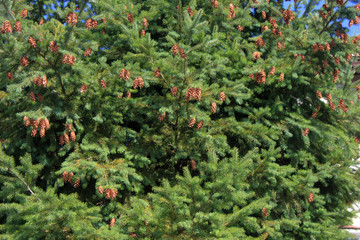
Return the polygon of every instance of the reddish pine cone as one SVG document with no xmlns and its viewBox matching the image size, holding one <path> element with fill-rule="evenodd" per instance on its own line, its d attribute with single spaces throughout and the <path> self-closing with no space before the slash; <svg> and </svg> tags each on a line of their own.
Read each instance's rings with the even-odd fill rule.
<svg viewBox="0 0 360 240">
<path fill-rule="evenodd" d="M 131 98 L 131 92 L 128 91 L 125 96 L 127 98 Z"/>
<path fill-rule="evenodd" d="M 40 21 L 39 20 L 39 25 L 43 25 L 44 21 L 44 19 L 42 17 Z"/>
<path fill-rule="evenodd" d="M 193 16 L 193 12 L 191 8 L 189 7 L 188 6 L 187 11 L 190 17 L 192 17 Z"/>
<path fill-rule="evenodd" d="M 196 118 L 192 118 L 189 122 L 188 127 L 192 128 L 195 124 L 196 122 Z"/>
<path fill-rule="evenodd" d="M 294 20 L 295 18 L 292 11 L 289 9 L 285 10 L 283 13 L 283 17 L 286 25 L 289 25 L 290 21 Z"/>
<path fill-rule="evenodd" d="M 261 47 L 259 46 L 264 47 L 266 45 L 262 38 L 260 37 L 258 37 L 256 41 L 253 43 L 257 46 L 255 47 Z"/>
<path fill-rule="evenodd" d="M 105 80 L 103 78 L 100 82 L 101 87 L 104 89 L 105 89 L 107 85 L 106 84 Z"/>
<path fill-rule="evenodd" d="M 303 132 L 303 136 L 308 136 L 309 132 L 309 129 L 307 127 Z"/>
<path fill-rule="evenodd" d="M 243 31 L 244 28 L 240 25 L 236 25 L 238 26 L 236 27 L 238 31 L 241 31 L 239 32 Z"/>
<path fill-rule="evenodd" d="M 214 114 L 215 114 L 217 110 L 217 106 L 216 102 L 213 102 L 211 105 L 211 113 Z"/>
<path fill-rule="evenodd" d="M 266 82 L 266 74 L 264 70 L 262 69 L 260 69 L 260 73 L 255 73 L 255 80 L 260 84 L 265 84 Z"/>
<path fill-rule="evenodd" d="M 141 36 L 145 36 L 146 34 L 145 30 L 143 29 L 142 29 L 140 34 Z"/>
<path fill-rule="evenodd" d="M 135 22 L 134 21 L 134 20 L 133 16 L 129 13 L 127 16 L 128 21 L 131 23 Z"/>
<path fill-rule="evenodd" d="M 166 112 L 164 112 L 161 116 L 160 114 L 158 118 L 159 122 L 160 122 L 164 121 L 163 120 L 166 116 Z"/>
<path fill-rule="evenodd" d="M 148 26 L 149 25 L 147 20 L 146 17 L 143 17 L 143 22 L 142 23 L 144 28 L 147 28 Z"/>
<path fill-rule="evenodd" d="M 259 52 L 254 52 L 253 55 L 253 60 L 256 61 L 259 59 L 260 59 L 261 55 L 261 53 Z"/>
<path fill-rule="evenodd" d="M 37 44 L 34 38 L 33 37 L 29 37 L 28 41 L 30 45 L 34 48 L 36 48 Z"/>
<path fill-rule="evenodd" d="M 193 92 L 193 97 L 196 101 L 200 101 L 201 99 L 201 88 L 195 88 Z"/>
<path fill-rule="evenodd" d="M 118 193 L 118 191 L 116 190 L 111 189 L 110 192 L 110 197 L 111 199 L 115 199 Z"/>
<path fill-rule="evenodd" d="M 115 224 L 115 218 L 112 218 L 110 221 L 109 226 L 110 228 L 114 226 Z"/>
<path fill-rule="evenodd" d="M 86 92 L 87 88 L 87 85 L 86 84 L 82 84 L 80 88 L 80 91 L 81 93 Z"/>
<path fill-rule="evenodd" d="M 14 27 L 15 27 L 15 31 L 19 32 L 23 30 L 22 29 L 21 22 L 20 21 L 16 21 Z"/>
<path fill-rule="evenodd" d="M 12 27 L 9 21 L 7 19 L 3 24 L 1 29 L 1 33 L 3 34 L 6 33 L 12 33 L 13 31 Z"/>
<path fill-rule="evenodd" d="M 34 128 L 34 126 L 31 132 L 31 136 L 34 137 L 36 136 L 37 132 L 37 128 Z"/>
<path fill-rule="evenodd" d="M 70 137 L 71 141 L 75 142 L 76 140 L 76 136 L 75 132 L 72 131 L 70 134 Z"/>
<path fill-rule="evenodd" d="M 73 125 L 74 124 L 70 123 L 66 125 L 66 130 L 69 132 L 73 131 L 72 130 Z"/>
<path fill-rule="evenodd" d="M 219 96 L 219 100 L 222 102 L 224 102 L 226 97 L 224 92 L 222 92 L 224 91 L 220 92 Z"/>
<path fill-rule="evenodd" d="M 326 96 L 327 99 L 330 103 L 332 100 L 332 95 L 329 93 L 327 93 Z"/>
<path fill-rule="evenodd" d="M 193 158 L 191 161 L 191 168 L 194 172 L 197 168 L 197 164 L 195 160 Z"/>
<path fill-rule="evenodd" d="M 275 68 L 273 65 L 270 70 L 269 75 L 275 75 Z"/>
<path fill-rule="evenodd" d="M 199 130 L 203 127 L 204 121 L 200 121 L 197 125 L 197 130 Z"/>
<path fill-rule="evenodd" d="M 266 218 L 268 215 L 267 207 L 266 209 L 265 206 L 262 210 L 263 216 Z"/>
<path fill-rule="evenodd" d="M 13 80 L 13 74 L 10 72 L 7 73 L 7 77 L 9 80 Z"/>
<path fill-rule="evenodd" d="M 79 178 L 75 181 L 74 186 L 74 188 L 76 188 L 80 186 L 80 178 Z"/>
<path fill-rule="evenodd" d="M 179 52 L 179 48 L 177 44 L 175 43 L 172 48 L 173 55 L 177 55 Z"/>
<path fill-rule="evenodd" d="M 41 128 L 40 131 L 40 136 L 42 139 L 45 135 L 45 128 Z"/>
<path fill-rule="evenodd" d="M 30 126 L 30 121 L 28 117 L 26 116 L 24 116 L 23 120 L 24 124 L 26 127 Z"/>
<path fill-rule="evenodd" d="M 25 9 L 23 9 L 20 14 L 22 18 L 26 18 L 27 16 L 27 10 Z"/>
<path fill-rule="evenodd" d="M 69 137 L 65 132 L 64 137 L 64 142 L 66 145 L 69 141 Z"/>
<path fill-rule="evenodd" d="M 50 51 L 55 52 L 53 53 L 57 53 L 59 51 L 59 47 L 57 45 L 55 41 L 51 41 L 49 47 L 50 45 Z"/>
<path fill-rule="evenodd" d="M 104 190 L 102 186 L 99 186 L 98 189 L 99 194 L 102 195 L 104 192 Z"/>
<path fill-rule="evenodd" d="M 20 64 L 24 67 L 28 66 L 29 65 L 29 61 L 27 57 L 24 55 L 20 60 Z"/>
<path fill-rule="evenodd" d="M 36 99 L 35 95 L 33 91 L 31 91 L 30 94 L 30 100 L 34 102 L 36 101 Z"/>
<path fill-rule="evenodd" d="M 66 63 L 70 65 L 71 67 L 75 62 L 76 61 L 75 57 L 68 54 L 66 54 L 63 56 L 62 63 L 64 64 Z"/>
<path fill-rule="evenodd" d="M 67 182 L 69 177 L 69 175 L 67 171 L 64 171 L 62 175 L 62 178 L 63 182 Z"/>
<path fill-rule="evenodd" d="M 66 145 L 65 144 L 64 136 L 62 135 L 60 136 L 59 137 L 59 145 L 64 146 L 62 145 Z"/>
<path fill-rule="evenodd" d="M 105 198 L 110 199 L 111 197 L 111 192 L 110 194 L 111 190 L 112 189 L 107 189 L 109 188 L 105 189 Z"/>
<path fill-rule="evenodd" d="M 261 13 L 262 18 L 265 19 L 266 19 L 266 13 L 267 12 L 263 11 Z"/>
<path fill-rule="evenodd" d="M 214 1 L 214 5 L 213 3 L 214 8 L 218 8 L 219 4 L 218 1 Z"/>
<path fill-rule="evenodd" d="M 335 104 L 334 103 L 330 101 L 329 104 L 331 110 L 334 111 L 335 109 Z"/>
<path fill-rule="evenodd" d="M 284 79 L 284 73 L 281 73 L 280 76 L 279 82 L 282 82 Z"/>
<path fill-rule="evenodd" d="M 46 131 L 47 130 L 50 129 L 50 124 L 48 119 L 46 117 L 44 120 L 45 126 Z"/>
<path fill-rule="evenodd" d="M 126 81 L 130 79 L 130 71 L 126 70 L 127 69 L 122 69 L 119 74 L 119 78 L 126 80 Z"/>
<path fill-rule="evenodd" d="M 320 99 L 322 98 L 322 95 L 320 91 L 318 89 L 316 92 L 317 97 Z"/>
<path fill-rule="evenodd" d="M 314 198 L 314 194 L 312 193 L 310 193 L 308 197 L 308 202 L 311 203 L 313 202 Z"/>
<path fill-rule="evenodd" d="M 187 55 L 185 53 L 183 49 L 181 49 L 179 50 L 181 58 L 186 59 Z"/>
<path fill-rule="evenodd" d="M 176 96 L 177 92 L 177 86 L 174 86 L 171 90 L 171 94 L 174 96 Z"/>
<path fill-rule="evenodd" d="M 74 175 L 73 171 L 72 173 L 71 171 L 68 177 L 68 182 L 71 183 L 72 182 L 72 178 Z"/>
<path fill-rule="evenodd" d="M 86 57 L 90 56 L 90 55 L 92 52 L 91 48 L 88 48 L 88 49 L 84 51 L 83 55 Z"/>
<path fill-rule="evenodd" d="M 161 73 L 160 67 L 159 69 L 158 67 L 156 71 L 155 69 L 154 76 L 155 77 L 159 77 Z"/>
<path fill-rule="evenodd" d="M 75 26 L 78 20 L 77 15 L 71 12 L 69 12 L 66 17 L 66 19 L 67 23 L 72 25 Z"/>
</svg>

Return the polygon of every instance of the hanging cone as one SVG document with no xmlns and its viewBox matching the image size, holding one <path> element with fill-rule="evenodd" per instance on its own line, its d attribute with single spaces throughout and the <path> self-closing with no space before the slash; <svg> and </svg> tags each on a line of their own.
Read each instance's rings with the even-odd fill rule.
<svg viewBox="0 0 360 240">
<path fill-rule="evenodd" d="M 188 127 L 192 128 L 195 124 L 196 122 L 196 118 L 192 118 L 189 122 Z"/>
</svg>

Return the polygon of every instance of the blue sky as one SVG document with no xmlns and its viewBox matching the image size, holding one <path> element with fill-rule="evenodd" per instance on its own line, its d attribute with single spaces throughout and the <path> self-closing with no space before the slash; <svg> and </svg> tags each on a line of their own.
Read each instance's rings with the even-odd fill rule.
<svg viewBox="0 0 360 240">
<path fill-rule="evenodd" d="M 344 20 L 343 22 L 343 26 L 349 29 L 348 35 L 352 36 L 359 35 L 360 33 L 360 24 L 358 25 L 354 25 L 350 28 L 348 27 L 349 21 L 350 20 Z M 286 10 L 291 3 L 293 9 L 293 1 L 289 1 L 291 2 L 284 2 L 284 7 Z M 317 9 L 321 8 L 322 6 L 325 2 L 325 0 L 321 0 L 316 8 Z M 348 3 L 350 7 L 356 5 L 353 3 Z M 301 10 L 304 11 L 304 9 Z"/>
</svg>

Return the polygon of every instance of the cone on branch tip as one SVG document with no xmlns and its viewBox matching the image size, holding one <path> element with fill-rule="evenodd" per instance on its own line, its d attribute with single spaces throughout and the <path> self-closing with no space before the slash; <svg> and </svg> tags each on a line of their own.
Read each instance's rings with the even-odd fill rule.
<svg viewBox="0 0 360 240">
<path fill-rule="evenodd" d="M 308 202 L 311 203 L 313 202 L 314 198 L 314 194 L 312 193 L 310 193 L 308 197 Z"/>
<path fill-rule="evenodd" d="M 192 118 L 189 122 L 188 127 L 192 128 L 195 124 L 196 122 L 196 118 Z"/>
<path fill-rule="evenodd" d="M 194 171 L 197 169 L 197 164 L 195 160 L 193 158 L 191 161 L 191 170 Z"/>
<path fill-rule="evenodd" d="M 219 96 L 219 100 L 222 102 L 224 102 L 226 97 L 224 92 L 222 92 L 224 91 L 220 92 Z"/>
<path fill-rule="evenodd" d="M 203 127 L 204 121 L 200 121 L 197 125 L 197 130 L 199 130 Z"/>
<path fill-rule="evenodd" d="M 76 188 L 80 186 L 80 178 L 78 178 L 75 182 L 73 187 Z"/>
<path fill-rule="evenodd" d="M 66 133 L 62 136 L 64 136 L 64 142 L 66 145 L 69 141 L 69 137 Z"/>
<path fill-rule="evenodd" d="M 217 106 L 216 102 L 213 102 L 211 105 L 211 113 L 214 114 L 215 114 L 217 110 Z"/>
<path fill-rule="evenodd" d="M 114 226 L 115 224 L 115 218 L 112 218 L 110 221 L 109 226 L 110 228 Z"/>
</svg>

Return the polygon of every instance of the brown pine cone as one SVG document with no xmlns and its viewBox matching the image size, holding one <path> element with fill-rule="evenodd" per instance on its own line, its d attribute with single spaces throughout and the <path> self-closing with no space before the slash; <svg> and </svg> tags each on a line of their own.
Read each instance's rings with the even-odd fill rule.
<svg viewBox="0 0 360 240">
<path fill-rule="evenodd" d="M 45 128 L 41 128 L 40 131 L 40 136 L 42 139 L 45 135 Z"/>
<path fill-rule="evenodd" d="M 35 95 L 33 91 L 31 91 L 30 94 L 30 100 L 34 102 L 36 101 L 36 99 Z"/>
<path fill-rule="evenodd" d="M 29 65 L 29 61 L 27 57 L 24 55 L 20 60 L 20 64 L 24 67 L 28 66 Z"/>
<path fill-rule="evenodd" d="M 179 48 L 177 44 L 174 44 L 172 48 L 173 55 L 177 55 L 179 52 Z"/>
<path fill-rule="evenodd" d="M 275 75 L 275 68 L 276 67 L 272 66 L 270 71 L 269 74 L 269 75 L 273 75 L 271 76 Z"/>
<path fill-rule="evenodd" d="M 26 18 L 27 16 L 27 10 L 25 9 L 23 9 L 20 14 L 22 18 Z"/>
<path fill-rule="evenodd" d="M 219 95 L 219 100 L 222 102 L 224 102 L 226 97 L 224 92 L 221 92 Z"/>
<path fill-rule="evenodd" d="M 133 16 L 129 13 L 127 16 L 128 21 L 131 23 L 135 22 L 134 21 L 134 20 Z"/>
<path fill-rule="evenodd" d="M 13 31 L 12 27 L 9 21 L 7 19 L 3 24 L 2 29 L 1 27 L 1 32 L 2 34 L 7 33 L 12 33 Z"/>
<path fill-rule="evenodd" d="M 115 224 L 115 218 L 112 218 L 110 221 L 109 226 L 110 228 L 114 226 Z"/>
<path fill-rule="evenodd" d="M 66 145 L 65 144 L 64 136 L 62 135 L 60 136 L 59 137 L 59 145 L 64 146 L 62 145 Z"/>
<path fill-rule="evenodd" d="M 104 190 L 102 186 L 99 186 L 98 189 L 99 194 L 102 195 L 104 192 Z"/>
<path fill-rule="evenodd" d="M 37 132 L 37 128 L 33 127 L 32 131 L 31 132 L 31 136 L 34 137 L 36 136 Z"/>
<path fill-rule="evenodd" d="M 68 182 L 71 183 L 72 182 L 72 178 L 74 175 L 73 171 L 72 173 L 71 171 L 70 174 L 68 176 Z"/>
<path fill-rule="evenodd" d="M 69 137 L 65 132 L 64 137 L 64 142 L 66 145 L 69 141 Z"/>
<path fill-rule="evenodd" d="M 217 110 L 217 106 L 216 102 L 213 102 L 211 105 L 211 113 L 214 114 L 215 114 Z"/>
<path fill-rule="evenodd" d="M 161 116 L 160 114 L 158 118 L 159 122 L 160 122 L 164 121 L 163 120 L 166 116 L 166 112 L 164 112 Z"/>
<path fill-rule="evenodd" d="M 157 68 L 157 70 L 155 70 L 154 74 L 154 78 L 155 76 L 156 78 L 160 76 L 161 72 L 160 68 Z"/>
<path fill-rule="evenodd" d="M 28 117 L 26 116 L 25 115 L 23 119 L 24 123 L 24 124 L 26 127 L 30 126 L 30 121 Z"/>
<path fill-rule="evenodd" d="M 43 96 L 41 94 L 37 94 L 37 98 L 41 103 L 43 100 Z"/>
<path fill-rule="evenodd" d="M 88 48 L 88 49 L 84 51 L 83 55 L 86 57 L 90 56 L 90 55 L 92 52 L 91 48 Z"/>
<path fill-rule="evenodd" d="M 72 129 L 73 125 L 74 124 L 70 123 L 66 125 L 66 129 L 68 132 L 72 132 Z"/>
<path fill-rule="evenodd" d="M 15 24 L 15 31 L 19 32 L 22 31 L 21 21 L 20 23 L 20 21 L 16 21 Z"/>
<path fill-rule="evenodd" d="M 197 125 L 197 130 L 199 130 L 203 127 L 204 121 L 200 121 Z"/>
<path fill-rule="evenodd" d="M 51 41 L 50 46 L 50 51 L 55 52 L 53 53 L 57 53 L 59 49 L 59 48 L 56 43 L 55 41 Z"/>
<path fill-rule="evenodd" d="M 309 132 L 309 129 L 307 127 L 303 132 L 303 136 L 308 136 Z"/>
<path fill-rule="evenodd" d="M 189 122 L 188 127 L 192 128 L 195 124 L 196 122 L 196 118 L 192 118 Z"/>
<path fill-rule="evenodd" d="M 63 182 L 67 182 L 69 177 L 69 175 L 67 171 L 64 171 L 62 175 Z"/>
<path fill-rule="evenodd" d="M 193 158 L 191 161 L 191 168 L 194 172 L 197 168 L 197 163 Z"/>
<path fill-rule="evenodd" d="M 147 28 L 148 26 L 149 25 L 147 20 L 146 17 L 143 17 L 143 23 L 142 23 L 144 28 Z"/>
<path fill-rule="evenodd" d="M 187 55 L 185 53 L 183 49 L 178 50 L 180 51 L 180 54 L 181 58 L 186 59 Z"/>
<path fill-rule="evenodd" d="M 37 44 L 35 39 L 34 38 L 30 36 L 28 40 L 29 44 L 34 48 L 36 48 Z"/>
<path fill-rule="evenodd" d="M 75 132 L 72 131 L 70 134 L 70 137 L 71 141 L 75 142 L 76 141 L 76 137 Z"/>
<path fill-rule="evenodd" d="M 314 198 L 314 194 L 312 193 L 310 193 L 308 197 L 308 202 L 311 203 L 313 202 Z"/>
<path fill-rule="evenodd" d="M 76 188 L 80 186 L 80 178 L 79 178 L 75 181 L 74 186 L 74 188 Z"/>
<path fill-rule="evenodd" d="M 47 130 L 50 129 L 50 124 L 48 119 L 46 117 L 44 120 L 45 126 L 46 131 Z"/>
<path fill-rule="evenodd" d="M 109 188 L 105 189 L 105 198 L 110 199 L 111 197 L 111 189 L 107 189 Z"/>
<path fill-rule="evenodd" d="M 39 25 L 43 25 L 44 21 L 44 19 L 42 17 L 40 21 L 39 20 Z"/>
<path fill-rule="evenodd" d="M 10 72 L 7 73 L 7 77 L 9 80 L 13 80 L 13 74 Z"/>
<path fill-rule="evenodd" d="M 131 98 L 131 92 L 129 91 L 127 92 L 125 97 L 127 98 Z"/>
<path fill-rule="evenodd" d="M 103 78 L 100 82 L 101 87 L 104 89 L 105 89 L 107 85 L 106 84 L 105 80 Z"/>
<path fill-rule="evenodd" d="M 266 218 L 268 215 L 267 207 L 266 209 L 265 206 L 262 210 L 263 216 Z"/>
<path fill-rule="evenodd" d="M 279 82 L 282 82 L 284 79 L 284 74 L 282 73 L 281 72 Z"/>
<path fill-rule="evenodd" d="M 87 91 L 87 85 L 86 84 L 82 84 L 80 88 L 80 92 L 82 93 Z"/>
<path fill-rule="evenodd" d="M 171 95 L 176 96 L 177 92 L 177 86 L 174 86 L 171 90 Z"/>
</svg>

